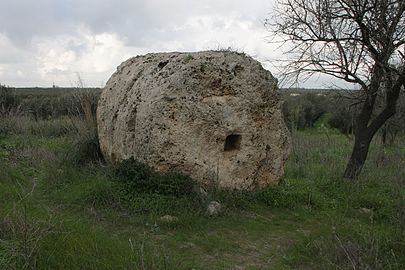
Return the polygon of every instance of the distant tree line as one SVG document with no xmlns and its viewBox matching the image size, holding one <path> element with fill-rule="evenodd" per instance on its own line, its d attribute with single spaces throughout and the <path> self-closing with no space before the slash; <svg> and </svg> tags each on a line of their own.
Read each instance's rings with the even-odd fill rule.
<svg viewBox="0 0 405 270">
<path fill-rule="evenodd" d="M 92 94 L 87 97 L 90 99 L 91 109 L 95 114 L 100 89 L 96 88 L 90 89 L 75 88 L 57 89 L 31 89 L 27 88 L 23 89 L 15 89 L 4 85 L 0 85 L 0 115 L 13 114 L 19 114 L 32 116 L 34 120 L 39 120 L 44 119 L 55 118 L 67 115 L 76 115 L 80 116 L 84 115 L 83 106 L 81 106 L 82 99 L 76 94 L 83 92 L 89 92 Z"/>
<path fill-rule="evenodd" d="M 356 119 L 361 110 L 361 106 L 353 96 L 356 94 L 352 92 L 336 91 L 315 91 L 291 90 L 286 89 L 282 91 L 283 99 L 283 112 L 285 121 L 290 131 L 297 130 L 302 130 L 310 128 L 314 128 L 315 125 L 322 117 L 328 128 L 333 128 L 337 129 L 342 133 L 349 136 L 355 134 L 356 128 Z M 397 136 L 401 131 L 405 131 L 405 95 L 399 96 L 397 107 L 397 113 L 387 121 L 380 131 L 380 134 L 384 143 L 392 144 Z"/>
<path fill-rule="evenodd" d="M 297 89 L 285 89 L 281 91 L 283 98 L 283 113 L 286 124 L 291 131 L 296 130 L 302 130 L 314 128 L 316 124 L 322 117 L 322 122 L 326 124 L 326 128 L 333 128 L 348 136 L 354 134 L 356 129 L 356 118 L 360 110 L 359 104 L 352 99 L 354 93 L 349 93 L 342 91 L 309 91 Z M 91 95 L 87 95 L 88 104 L 90 104 L 89 109 L 95 114 L 98 98 L 100 93 L 100 89 L 68 89 L 56 91 L 52 89 L 14 89 L 0 84 L 0 115 L 13 114 L 22 114 L 31 116 L 34 121 L 72 115 L 80 116 L 84 116 L 85 113 L 81 104 L 82 100 L 75 94 L 81 91 L 90 91 Z M 393 143 L 398 134 L 402 131 L 405 131 L 405 96 L 401 96 L 398 102 L 397 114 L 386 123 L 380 132 L 383 141 L 388 144 Z"/>
</svg>

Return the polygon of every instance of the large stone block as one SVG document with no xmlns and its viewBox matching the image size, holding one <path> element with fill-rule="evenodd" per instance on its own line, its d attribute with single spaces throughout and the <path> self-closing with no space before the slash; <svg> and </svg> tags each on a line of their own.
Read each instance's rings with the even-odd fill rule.
<svg viewBox="0 0 405 270">
<path fill-rule="evenodd" d="M 255 60 L 243 54 L 234 52 L 207 51 L 194 53 L 157 53 L 134 57 L 121 64 L 109 80 L 100 97 L 97 114 L 99 138 L 102 152 L 109 162 L 133 157 L 150 165 L 160 171 L 175 170 L 186 173 L 202 185 L 233 189 L 254 189 L 278 182 L 284 171 L 284 163 L 290 151 L 290 139 L 282 115 L 280 98 L 276 79 Z"/>
</svg>

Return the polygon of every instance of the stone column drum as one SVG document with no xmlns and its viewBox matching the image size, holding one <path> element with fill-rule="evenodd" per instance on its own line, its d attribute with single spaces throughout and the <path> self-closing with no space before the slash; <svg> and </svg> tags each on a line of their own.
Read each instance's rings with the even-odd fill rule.
<svg viewBox="0 0 405 270">
<path fill-rule="evenodd" d="M 174 170 L 186 173 L 203 186 L 214 186 L 227 189 L 249 190 L 261 188 L 279 181 L 284 172 L 284 163 L 290 152 L 290 143 L 289 134 L 282 117 L 280 96 L 277 85 L 277 80 L 255 60 L 245 54 L 226 51 L 206 51 L 193 53 L 153 53 L 131 58 L 120 65 L 107 83 L 102 93 L 98 104 L 97 117 L 100 146 L 106 160 L 112 162 L 132 157 L 149 165 L 160 171 Z"/>
</svg>

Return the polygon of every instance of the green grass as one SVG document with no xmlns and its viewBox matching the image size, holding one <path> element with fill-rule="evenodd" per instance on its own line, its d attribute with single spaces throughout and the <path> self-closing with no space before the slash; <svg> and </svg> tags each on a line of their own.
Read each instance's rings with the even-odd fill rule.
<svg viewBox="0 0 405 270">
<path fill-rule="evenodd" d="M 167 186 L 167 181 L 153 173 L 148 176 L 151 181 L 157 181 L 146 190 L 117 180 L 114 168 L 96 161 L 86 154 L 80 158 L 90 159 L 79 166 L 71 157 L 71 152 L 76 151 L 77 131 L 57 132 L 46 130 L 59 129 L 60 124 L 57 119 L 44 123 L 42 132 L 31 132 L 25 126 L 0 134 L 0 269 L 403 269 L 405 264 L 405 143 L 399 139 L 395 145 L 382 149 L 377 140 L 373 143 L 369 159 L 359 180 L 353 183 L 340 178 L 350 153 L 352 141 L 339 133 L 315 126 L 312 130 L 293 132 L 294 151 L 287 163 L 285 175 L 279 185 L 255 192 L 234 192 L 212 191 L 205 197 L 187 189 L 188 196 L 179 192 L 176 186 Z M 205 208 L 210 200 L 218 200 L 225 205 L 224 213 L 216 217 L 205 216 Z M 160 218 L 165 215 L 171 215 L 177 218 L 175 222 L 165 222 Z"/>
</svg>

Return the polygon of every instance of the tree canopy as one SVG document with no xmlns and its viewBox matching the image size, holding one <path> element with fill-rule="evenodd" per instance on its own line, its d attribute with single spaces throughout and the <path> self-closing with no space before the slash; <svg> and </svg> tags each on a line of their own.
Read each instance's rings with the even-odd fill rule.
<svg viewBox="0 0 405 270">
<path fill-rule="evenodd" d="M 363 104 L 361 111 L 357 119 L 357 127 L 352 155 L 345 172 L 345 177 L 353 179 L 358 176 L 366 159 L 370 143 L 373 137 L 385 122 L 395 113 L 396 103 L 405 83 L 405 0 L 278 0 L 276 8 L 271 19 L 267 20 L 266 24 L 275 35 L 280 37 L 289 46 L 288 55 L 289 59 L 286 68 L 286 76 L 290 78 L 297 78 L 301 76 L 310 76 L 316 73 L 321 73 L 329 75 L 359 86 L 360 95 L 356 95 L 357 101 Z M 385 100 L 381 110 L 375 105 L 379 98 Z"/>
</svg>

